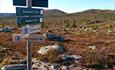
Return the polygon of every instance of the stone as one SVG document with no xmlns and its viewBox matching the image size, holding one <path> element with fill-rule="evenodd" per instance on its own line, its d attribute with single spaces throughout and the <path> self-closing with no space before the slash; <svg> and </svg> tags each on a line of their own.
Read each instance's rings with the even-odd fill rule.
<svg viewBox="0 0 115 70">
<path fill-rule="evenodd" d="M 44 47 L 40 48 L 40 51 L 39 49 L 37 53 L 41 54 L 45 54 L 46 53 L 50 50 L 52 49 L 55 50 L 60 51 L 58 52 L 63 53 L 65 50 L 66 49 L 62 46 L 60 46 L 56 44 L 52 45 L 51 45 Z"/>
<path fill-rule="evenodd" d="M 89 46 L 89 49 L 95 50 L 96 48 L 96 46 Z"/>
<path fill-rule="evenodd" d="M 72 60 L 75 59 L 75 60 L 83 58 L 79 55 L 68 55 L 64 54 L 62 55 L 61 56 L 63 60 L 68 60 L 68 59 Z"/>
</svg>

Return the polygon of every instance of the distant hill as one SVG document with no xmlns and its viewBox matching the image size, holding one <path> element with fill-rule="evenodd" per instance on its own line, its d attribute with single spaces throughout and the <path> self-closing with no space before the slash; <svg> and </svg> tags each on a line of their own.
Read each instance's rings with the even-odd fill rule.
<svg viewBox="0 0 115 70">
<path fill-rule="evenodd" d="M 109 12 L 107 13 L 115 12 L 115 10 L 107 10 L 95 9 L 88 9 L 90 10 L 86 10 L 81 13 L 104 13 L 107 12 L 105 13 Z"/>
<path fill-rule="evenodd" d="M 86 10 L 81 12 L 71 13 L 70 14 L 60 10 L 56 9 L 50 9 L 48 10 L 44 10 L 44 15 L 47 16 L 52 16 L 50 17 L 55 16 L 71 16 L 75 15 L 73 16 L 78 15 L 92 15 L 106 13 L 104 14 L 108 13 L 106 14 L 111 13 L 115 13 L 115 10 L 106 10 L 94 9 Z M 17 15 L 14 13 L 0 13 L 0 17 L 15 17 Z"/>
<path fill-rule="evenodd" d="M 107 23 L 108 24 L 112 24 L 113 25 L 115 21 L 115 10 L 107 10 L 93 9 L 89 9 L 91 10 L 81 11 L 83 12 L 70 13 L 66 13 L 66 15 L 50 16 L 45 17 L 46 28 L 52 28 L 50 27 L 55 28 L 62 28 L 66 27 L 65 28 L 71 27 L 74 28 L 72 27 L 87 26 L 91 26 L 91 24 L 96 24 L 98 27 L 101 23 L 102 25 L 100 26 L 104 25 L 103 26 Z"/>
<path fill-rule="evenodd" d="M 115 10 L 106 10 L 94 9 L 86 10 L 81 12 L 71 13 L 67 13 L 57 9 L 51 9 L 47 10 L 44 10 L 44 15 L 47 19 L 47 17 L 51 17 L 52 19 L 56 19 L 53 17 L 62 17 L 60 18 L 64 17 L 68 18 L 66 17 L 71 18 L 71 17 L 75 18 L 79 18 L 80 17 L 81 18 L 86 17 L 84 18 L 89 17 L 89 18 L 94 17 L 107 17 L 108 15 L 109 19 L 111 17 L 115 17 L 112 15 L 115 15 Z M 0 17 L 15 17 L 16 15 L 16 13 L 0 13 Z M 110 16 L 110 17 L 109 18 L 109 16 Z"/>
<path fill-rule="evenodd" d="M 83 16 L 88 15 L 89 15 L 93 16 L 99 14 L 110 14 L 115 13 L 115 10 L 107 10 L 95 9 L 91 9 L 87 10 L 80 12 L 73 13 L 69 14 L 70 16 L 75 15 L 83 15 L 81 16 L 85 15 Z"/>
<path fill-rule="evenodd" d="M 67 13 L 57 9 L 48 9 L 50 10 L 46 10 L 44 11 L 45 15 L 63 15 L 67 14 Z"/>
<path fill-rule="evenodd" d="M 17 15 L 14 13 L 0 13 L 0 17 L 15 17 Z"/>
</svg>

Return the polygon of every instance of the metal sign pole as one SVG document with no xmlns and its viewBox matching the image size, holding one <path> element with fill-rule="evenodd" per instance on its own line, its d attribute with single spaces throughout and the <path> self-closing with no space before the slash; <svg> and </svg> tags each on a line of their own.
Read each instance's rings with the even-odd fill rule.
<svg viewBox="0 0 115 70">
<path fill-rule="evenodd" d="M 27 41 L 27 70 L 32 70 L 32 51 L 31 47 L 32 43 L 31 41 Z"/>
<path fill-rule="evenodd" d="M 32 48 L 31 50 L 32 42 L 31 41 L 27 41 L 27 70 L 32 70 Z M 29 9 L 30 8 L 32 7 L 32 0 L 27 0 L 27 3 L 26 3 Z M 29 17 L 29 16 L 28 15 L 28 17 Z M 28 26 L 28 25 L 27 24 L 27 26 Z"/>
<path fill-rule="evenodd" d="M 28 0 L 27 3 L 28 8 L 31 8 L 32 6 L 32 0 Z"/>
</svg>

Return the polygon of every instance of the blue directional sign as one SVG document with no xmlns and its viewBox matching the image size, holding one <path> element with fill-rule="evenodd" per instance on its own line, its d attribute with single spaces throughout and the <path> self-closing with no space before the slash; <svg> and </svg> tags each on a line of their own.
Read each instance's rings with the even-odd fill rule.
<svg viewBox="0 0 115 70">
<path fill-rule="evenodd" d="M 16 35 L 15 38 L 14 42 L 15 41 L 16 42 L 20 42 L 22 39 L 23 38 L 19 35 Z"/>
<path fill-rule="evenodd" d="M 48 7 L 48 0 L 32 0 L 32 6 L 35 7 Z M 20 6 L 28 6 L 26 4 L 26 0 L 13 0 L 13 5 Z"/>
<path fill-rule="evenodd" d="M 35 16 L 37 17 L 33 16 L 35 17 L 18 17 L 17 20 L 17 24 L 20 26 L 25 25 L 29 24 L 27 25 L 32 24 L 39 24 L 43 22 L 43 17 L 39 17 Z"/>
<path fill-rule="evenodd" d="M 19 16 L 30 16 L 39 15 L 43 15 L 43 9 L 39 9 L 31 8 L 26 8 L 16 7 L 16 15 Z"/>
<path fill-rule="evenodd" d="M 17 41 L 21 41 L 21 37 L 20 36 L 16 36 L 15 40 Z"/>
</svg>

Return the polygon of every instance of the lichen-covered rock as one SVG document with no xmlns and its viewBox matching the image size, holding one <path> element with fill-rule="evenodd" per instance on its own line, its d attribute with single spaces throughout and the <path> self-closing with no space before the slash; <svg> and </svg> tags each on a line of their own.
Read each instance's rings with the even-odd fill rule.
<svg viewBox="0 0 115 70">
<path fill-rule="evenodd" d="M 60 46 L 56 44 L 52 45 L 51 45 L 44 47 L 43 46 L 40 50 L 39 49 L 37 53 L 41 54 L 45 54 L 46 53 L 50 50 L 52 50 L 50 49 L 56 50 L 61 53 L 63 53 L 65 50 L 66 49 L 62 46 Z"/>
</svg>

